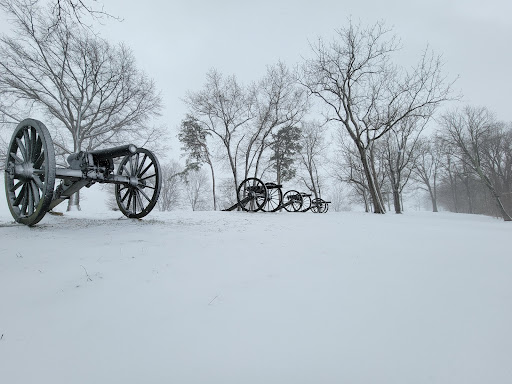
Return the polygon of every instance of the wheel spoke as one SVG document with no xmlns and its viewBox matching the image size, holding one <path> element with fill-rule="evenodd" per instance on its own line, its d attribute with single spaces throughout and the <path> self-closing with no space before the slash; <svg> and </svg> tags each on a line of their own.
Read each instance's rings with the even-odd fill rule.
<svg viewBox="0 0 512 384">
<path fill-rule="evenodd" d="M 22 164 L 24 162 L 23 159 L 19 158 L 16 154 L 17 153 L 11 152 L 10 151 L 10 156 L 15 160 L 15 164 Z"/>
<path fill-rule="evenodd" d="M 137 188 L 138 192 L 140 193 L 150 202 L 151 200 L 147 195 L 141 188 Z"/>
<path fill-rule="evenodd" d="M 41 190 L 44 190 L 44 185 L 40 178 L 36 175 L 35 176 L 32 180 L 33 180 L 37 187 L 38 188 Z"/>
<path fill-rule="evenodd" d="M 10 191 L 13 192 L 17 190 L 18 188 L 24 184 L 24 181 L 17 181 L 19 182 L 15 184 L 15 185 L 10 188 Z"/>
<path fill-rule="evenodd" d="M 26 215 L 28 202 L 28 187 L 27 189 L 25 184 L 23 191 L 25 191 L 24 192 L 22 200 L 22 205 L 21 210 L 22 214 Z"/>
<path fill-rule="evenodd" d="M 130 189 L 128 189 L 123 197 L 122 196 L 121 202 L 124 202 L 126 198 L 130 192 Z"/>
<path fill-rule="evenodd" d="M 130 204 L 132 199 L 132 190 L 130 189 L 128 194 L 129 196 L 128 195 L 128 200 L 126 206 L 127 210 L 131 209 L 130 208 Z"/>
<path fill-rule="evenodd" d="M 34 127 L 31 127 L 31 132 L 30 139 L 31 137 L 30 144 L 31 149 L 30 154 L 30 160 L 33 161 L 35 156 L 35 152 L 37 144 L 37 133 Z"/>
<path fill-rule="evenodd" d="M 25 194 L 26 188 L 25 182 L 22 188 L 13 203 L 13 206 L 18 206 L 21 202 Z"/>
<path fill-rule="evenodd" d="M 30 161 L 31 160 L 30 157 L 31 149 L 32 149 L 30 145 L 31 142 L 30 141 L 29 130 L 27 129 L 26 128 L 23 132 L 24 141 L 25 143 L 25 147 L 26 161 Z"/>
<path fill-rule="evenodd" d="M 141 177 L 142 175 L 140 174 L 143 166 L 144 166 L 144 164 L 147 158 L 147 154 L 144 154 L 143 160 L 142 161 L 139 166 L 137 170 L 137 174 L 136 172 L 137 177 Z"/>
<path fill-rule="evenodd" d="M 36 163 L 36 159 L 41 155 L 42 151 L 42 145 L 43 145 L 41 137 L 37 137 L 36 140 L 35 148 L 33 154 L 32 160 L 34 160 L 34 164 Z M 43 157 L 44 159 L 44 154 Z"/>
<path fill-rule="evenodd" d="M 147 176 L 143 178 L 139 179 L 142 180 L 147 180 L 148 179 L 156 176 L 156 174 L 152 174 L 154 175 Z"/>
<path fill-rule="evenodd" d="M 123 164 L 122 167 L 123 171 L 125 171 L 127 176 L 131 176 L 130 172 L 127 170 L 129 169 L 127 169 L 125 164 Z"/>
<path fill-rule="evenodd" d="M 139 205 L 142 212 L 144 209 L 144 205 L 141 197 L 139 192 L 141 191 L 137 190 L 136 189 L 135 193 L 137 200 L 137 202 Z"/>
<path fill-rule="evenodd" d="M 24 161 L 28 161 L 28 158 L 27 151 L 21 139 L 17 137 L 16 136 L 16 140 L 18 147 L 18 148 L 20 151 Z"/>
<path fill-rule="evenodd" d="M 134 164 L 133 159 L 134 161 L 134 156 L 130 156 L 129 158 L 130 166 L 130 174 L 132 177 L 135 173 L 134 172 Z"/>
<path fill-rule="evenodd" d="M 27 188 L 28 206 L 28 216 L 31 216 L 34 212 L 34 197 L 32 191 L 33 190 L 29 187 Z"/>
<path fill-rule="evenodd" d="M 33 179 L 30 183 L 31 186 L 34 199 L 34 206 L 37 206 L 39 203 L 40 199 L 39 190 L 34 180 Z"/>
<path fill-rule="evenodd" d="M 153 164 L 152 162 L 140 173 L 139 177 L 141 177 L 150 169 Z"/>
<path fill-rule="evenodd" d="M 42 149 L 38 157 L 34 163 L 34 167 L 35 169 L 39 169 L 42 165 L 44 163 L 45 153 Z"/>
</svg>

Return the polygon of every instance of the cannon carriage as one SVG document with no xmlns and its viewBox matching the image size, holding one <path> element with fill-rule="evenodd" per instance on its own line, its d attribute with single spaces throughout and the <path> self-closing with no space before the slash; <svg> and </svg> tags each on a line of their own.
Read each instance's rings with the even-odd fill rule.
<svg viewBox="0 0 512 384">
<path fill-rule="evenodd" d="M 57 167 L 52 139 L 48 130 L 42 122 L 32 119 L 27 119 L 20 122 L 14 132 L 8 148 L 5 170 L 5 188 L 9 209 L 16 222 L 31 226 L 37 224 L 46 213 L 84 187 L 89 187 L 95 183 L 104 183 L 115 184 L 115 196 L 118 207 L 125 216 L 132 218 L 141 218 L 149 214 L 156 204 L 162 184 L 160 166 L 156 157 L 151 151 L 130 144 L 117 147 L 90 151 L 83 151 L 69 155 L 67 159 L 68 167 Z M 54 189 L 57 178 L 61 180 L 58 186 Z M 115 169 L 118 158 L 122 158 Z"/>
</svg>

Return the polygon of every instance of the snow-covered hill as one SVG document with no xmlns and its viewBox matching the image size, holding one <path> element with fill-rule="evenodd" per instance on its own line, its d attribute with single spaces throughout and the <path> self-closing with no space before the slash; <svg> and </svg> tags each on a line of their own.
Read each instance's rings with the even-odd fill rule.
<svg viewBox="0 0 512 384">
<path fill-rule="evenodd" d="M 512 261 L 510 224 L 487 217 L 438 213 L 416 213 L 377 215 L 359 213 L 295 214 L 289 213 L 191 212 L 155 213 L 140 221 L 127 219 L 101 205 L 60 217 L 47 215 L 37 227 L 30 228 L 14 224 L 1 195 L 0 216 L 0 384 L 143 383 L 296 383 L 415 383 L 512 383 Z"/>
</svg>

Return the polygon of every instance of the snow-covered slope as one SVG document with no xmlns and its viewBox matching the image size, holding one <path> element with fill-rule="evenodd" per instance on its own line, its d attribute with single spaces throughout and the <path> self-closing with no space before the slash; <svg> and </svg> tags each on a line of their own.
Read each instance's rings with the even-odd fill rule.
<svg viewBox="0 0 512 384">
<path fill-rule="evenodd" d="M 359 213 L 295 214 L 289 213 L 191 212 L 154 213 L 144 220 L 129 220 L 98 205 L 60 217 L 48 215 L 34 228 L 13 224 L 2 195 L 0 202 L 0 383 L 66 383 L 223 383 L 391 383 L 512 383 L 512 261 L 510 224 L 487 217 L 449 214 L 416 213 L 377 215 Z"/>
</svg>

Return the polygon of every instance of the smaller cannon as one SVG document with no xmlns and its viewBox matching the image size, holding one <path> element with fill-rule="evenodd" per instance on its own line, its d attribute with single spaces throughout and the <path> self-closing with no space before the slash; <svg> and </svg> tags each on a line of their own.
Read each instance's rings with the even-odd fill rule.
<svg viewBox="0 0 512 384">
<path fill-rule="evenodd" d="M 332 202 L 326 201 L 320 198 L 317 198 L 311 199 L 312 194 L 301 193 L 304 203 L 301 212 L 306 212 L 310 210 L 314 213 L 326 213 L 328 210 L 328 204 Z"/>
<path fill-rule="evenodd" d="M 162 183 L 160 166 L 154 154 L 147 149 L 139 148 L 132 144 L 111 148 L 89 151 L 83 151 L 69 155 L 67 159 L 69 166 L 65 168 L 57 167 L 53 144 L 48 130 L 44 124 L 34 119 L 25 119 L 16 127 L 8 148 L 5 170 L 5 187 L 8 205 L 13 217 L 17 222 L 31 226 L 39 222 L 46 213 L 84 187 L 89 187 L 97 182 L 115 184 L 115 194 L 118 207 L 125 216 L 132 218 L 141 218 L 147 215 L 154 207 L 158 199 Z M 115 170 L 114 160 L 123 157 Z M 60 184 L 54 189 L 56 179 L 61 179 Z"/>
</svg>

